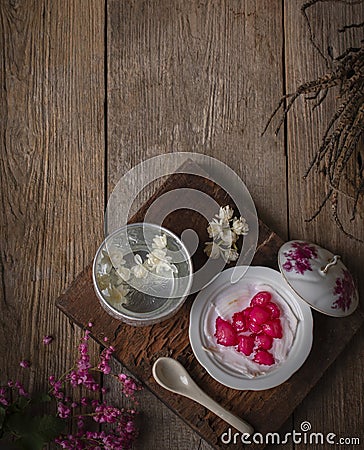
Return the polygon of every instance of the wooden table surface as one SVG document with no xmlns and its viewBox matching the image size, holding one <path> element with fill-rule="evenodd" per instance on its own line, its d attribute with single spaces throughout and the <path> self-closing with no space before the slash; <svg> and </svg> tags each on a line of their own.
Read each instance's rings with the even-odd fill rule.
<svg viewBox="0 0 364 450">
<path fill-rule="evenodd" d="M 3 0 L 0 5 L 2 62 L 1 69 L 1 306 L 0 353 L 1 381 L 19 377 L 32 389 L 43 388 L 50 373 L 60 374 L 73 363 L 75 347 L 81 334 L 55 306 L 55 300 L 90 261 L 103 238 L 103 213 L 109 195 L 120 177 L 139 162 L 153 156 L 176 151 L 194 151 L 218 158 L 236 171 L 250 190 L 260 217 L 284 239 L 297 238 L 313 241 L 341 255 L 356 278 L 362 299 L 364 292 L 364 245 L 350 240 L 339 231 L 331 218 L 329 205 L 311 224 L 305 221 L 315 210 L 325 193 L 322 175 L 314 173 L 305 182 L 302 177 L 315 151 L 335 105 L 334 93 L 315 111 L 303 100 L 298 101 L 277 138 L 271 129 L 262 137 L 261 132 L 282 94 L 293 90 L 300 83 L 325 73 L 324 62 L 310 43 L 306 24 L 300 12 L 302 0 L 217 1 L 119 0 L 98 1 Z M 363 387 L 364 359 L 364 333 L 362 329 L 284 426 L 285 431 L 299 430 L 301 422 L 309 420 L 315 432 L 334 433 L 339 437 L 359 437 L 364 446 Z M 135 449 L 210 449 L 206 443 L 148 391 L 141 393 L 141 434 Z M 364 37 L 362 27 L 339 35 L 336 30 L 345 24 L 363 22 L 364 7 L 322 2 L 308 11 L 316 40 L 324 50 L 330 45 L 335 56 Z M 363 207 L 354 222 L 347 221 L 348 229 L 364 239 Z M 56 339 L 47 349 L 39 349 L 41 337 L 51 333 Z M 27 372 L 19 367 L 19 361 L 24 358 L 32 360 L 32 368 Z M 304 449 L 304 445 L 289 444 L 286 448 Z M 119 399 L 114 386 L 108 396 Z M 343 213 L 349 209 L 350 201 L 341 205 Z M 97 356 L 100 348 L 94 343 L 92 353 Z"/>
</svg>

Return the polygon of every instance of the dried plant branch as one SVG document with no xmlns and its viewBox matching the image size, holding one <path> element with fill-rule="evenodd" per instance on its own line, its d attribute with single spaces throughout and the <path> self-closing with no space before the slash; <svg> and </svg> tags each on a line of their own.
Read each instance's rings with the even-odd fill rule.
<svg viewBox="0 0 364 450">
<path fill-rule="evenodd" d="M 322 202 L 308 221 L 314 220 L 330 200 L 333 219 L 339 228 L 344 234 L 361 242 L 362 240 L 354 236 L 345 229 L 339 216 L 338 207 L 338 202 L 340 194 L 351 199 L 354 203 L 351 216 L 351 221 L 355 219 L 360 199 L 364 193 L 363 161 L 358 146 L 360 140 L 364 135 L 364 45 L 362 40 L 359 47 L 349 47 L 340 55 L 334 58 L 330 55 L 330 60 L 322 51 L 316 41 L 307 12 L 309 8 L 318 3 L 336 2 L 348 5 L 362 4 L 364 0 L 310 0 L 302 5 L 301 10 L 308 28 L 310 41 L 314 47 L 323 58 L 328 69 L 326 74 L 314 80 L 299 85 L 295 92 L 284 95 L 278 105 L 269 118 L 263 133 L 265 133 L 275 116 L 282 110 L 275 133 L 278 133 L 294 103 L 299 97 L 303 96 L 307 102 L 313 102 L 313 109 L 320 106 L 325 100 L 330 89 L 334 88 L 338 89 L 338 105 L 331 118 L 322 137 L 321 143 L 304 175 L 305 179 L 314 168 L 323 172 L 326 180 L 327 192 Z M 349 29 L 364 27 L 364 22 L 346 25 L 338 31 L 343 32 Z M 352 174 L 347 172 L 351 163 L 359 164 L 359 170 L 354 170 Z M 354 195 L 349 194 L 343 187 L 344 182 L 354 191 Z"/>
</svg>

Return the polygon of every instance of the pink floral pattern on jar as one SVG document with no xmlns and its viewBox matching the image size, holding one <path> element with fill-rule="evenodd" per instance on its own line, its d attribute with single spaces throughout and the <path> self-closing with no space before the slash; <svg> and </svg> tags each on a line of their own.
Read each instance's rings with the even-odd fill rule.
<svg viewBox="0 0 364 450">
<path fill-rule="evenodd" d="M 344 312 L 349 309 L 352 301 L 353 295 L 354 297 L 356 291 L 353 279 L 351 275 L 347 269 L 343 269 L 343 278 L 338 277 L 334 288 L 333 293 L 336 296 L 338 296 L 337 300 L 333 303 L 332 308 L 335 309 L 342 309 Z"/>
<path fill-rule="evenodd" d="M 314 246 L 306 242 L 295 242 L 291 244 L 292 248 L 288 251 L 284 252 L 284 256 L 288 259 L 283 265 L 283 269 L 288 272 L 294 271 L 298 274 L 303 274 L 307 271 L 312 271 L 310 260 L 317 258 L 317 248 Z"/>
</svg>

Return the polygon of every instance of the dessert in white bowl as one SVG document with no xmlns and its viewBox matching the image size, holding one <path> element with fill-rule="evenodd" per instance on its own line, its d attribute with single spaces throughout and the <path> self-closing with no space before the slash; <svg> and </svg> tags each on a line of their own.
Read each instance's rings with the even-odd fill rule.
<svg viewBox="0 0 364 450">
<path fill-rule="evenodd" d="M 222 272 L 206 287 L 198 294 L 191 308 L 189 334 L 191 346 L 196 358 L 212 377 L 226 386 L 241 390 L 259 390 L 271 388 L 284 382 L 301 367 L 311 350 L 313 321 L 310 307 L 296 294 L 289 288 L 278 271 L 264 267 L 254 267 L 238 266 Z M 238 340 L 224 341 L 226 329 L 217 322 L 225 321 L 234 326 L 234 314 L 241 313 L 249 307 L 253 297 L 260 291 L 267 291 L 271 296 L 269 301 L 279 307 L 279 322 L 278 331 L 273 329 L 271 347 L 269 340 L 263 338 L 263 345 L 260 337 L 267 333 L 270 321 L 278 319 L 265 314 L 261 317 L 259 309 L 253 313 L 260 327 L 264 327 L 264 333 L 255 327 L 252 331 L 249 326 L 243 331 L 235 331 Z M 248 346 L 240 343 L 241 336 L 253 337 L 253 345 Z M 263 351 L 263 357 L 259 352 Z"/>
<path fill-rule="evenodd" d="M 218 294 L 211 303 L 205 316 L 204 331 L 208 345 L 204 348 L 223 364 L 228 365 L 250 378 L 261 375 L 273 370 L 286 360 L 295 338 L 298 320 L 291 308 L 276 290 L 271 285 L 256 283 L 251 283 L 243 287 L 233 285 Z"/>
</svg>

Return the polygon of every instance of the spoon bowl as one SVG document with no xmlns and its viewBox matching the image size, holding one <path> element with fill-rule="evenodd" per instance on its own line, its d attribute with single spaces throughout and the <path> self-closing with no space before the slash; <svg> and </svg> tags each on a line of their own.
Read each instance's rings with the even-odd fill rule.
<svg viewBox="0 0 364 450">
<path fill-rule="evenodd" d="M 251 425 L 245 421 L 237 417 L 228 411 L 212 399 L 198 387 L 184 367 L 178 361 L 171 358 L 161 357 L 155 361 L 152 370 L 153 376 L 157 383 L 164 388 L 174 393 L 182 395 L 198 403 L 207 408 L 242 433 L 251 435 L 254 431 Z"/>
<path fill-rule="evenodd" d="M 194 383 L 192 379 L 182 365 L 178 361 L 171 358 L 159 358 L 156 362 L 153 367 L 153 375 L 156 380 L 161 386 L 170 391 L 176 393 L 186 396 L 190 391 L 191 385 L 191 381 L 194 385 Z"/>
</svg>

